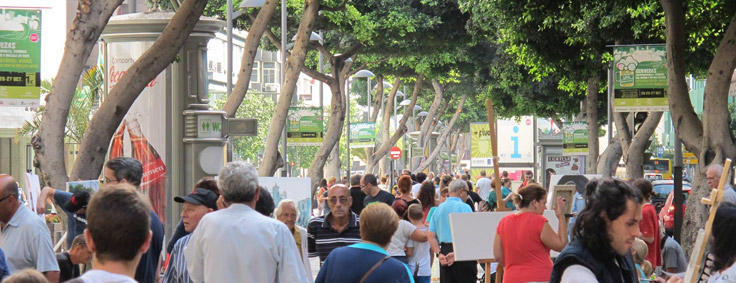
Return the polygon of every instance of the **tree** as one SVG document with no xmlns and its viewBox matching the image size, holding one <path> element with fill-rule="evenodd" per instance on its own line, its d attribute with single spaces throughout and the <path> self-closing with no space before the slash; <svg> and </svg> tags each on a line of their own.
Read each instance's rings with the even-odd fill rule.
<svg viewBox="0 0 736 283">
<path fill-rule="evenodd" d="M 463 105 L 468 95 L 463 95 L 452 118 L 443 132 L 439 138 L 440 141 L 444 141 L 447 138 L 459 116 L 460 112 L 462 112 Z M 413 171 L 422 171 L 429 167 L 429 166 L 439 154 L 441 150 L 442 146 L 436 146 L 426 159 L 419 164 L 418 168 Z"/>
<path fill-rule="evenodd" d="M 736 45 L 736 17 L 733 3 L 718 2 L 712 3 L 699 3 L 695 1 L 686 5 L 683 1 L 660 0 L 666 23 L 666 34 L 669 105 L 677 135 L 689 151 L 697 156 L 701 165 L 699 172 L 695 177 L 695 185 L 687 202 L 688 207 L 683 223 L 682 239 L 684 251 L 689 252 L 695 241 L 698 229 L 703 227 L 708 214 L 707 208 L 700 204 L 700 200 L 711 192 L 704 178 L 706 166 L 721 163 L 727 158 L 736 158 L 736 143 L 730 129 L 730 117 L 727 105 L 728 92 L 731 76 L 736 65 Z M 697 74 L 698 68 L 687 61 L 688 53 L 695 49 L 710 52 L 710 65 L 707 69 L 707 81 L 702 121 L 697 117 L 691 103 L 685 78 L 689 71 Z M 712 26 L 695 25 L 705 17 L 700 14 L 707 14 Z"/>
<path fill-rule="evenodd" d="M 258 127 L 257 136 L 247 137 L 233 137 L 233 153 L 241 160 L 249 160 L 257 166 L 265 143 L 268 126 L 275 108 L 275 104 L 272 99 L 268 98 L 261 93 L 251 91 L 244 97 L 243 104 L 238 109 L 234 117 L 239 118 L 253 118 L 258 120 Z M 215 101 L 215 107 L 221 109 L 229 98 L 224 98 Z"/>
</svg>

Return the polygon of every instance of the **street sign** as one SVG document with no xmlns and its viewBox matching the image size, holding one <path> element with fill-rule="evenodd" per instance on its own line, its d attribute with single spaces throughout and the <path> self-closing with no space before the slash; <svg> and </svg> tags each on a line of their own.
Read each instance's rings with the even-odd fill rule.
<svg viewBox="0 0 736 283">
<path fill-rule="evenodd" d="M 391 148 L 389 153 L 391 158 L 395 160 L 400 158 L 402 154 L 402 152 L 400 148 L 396 146 L 395 146 Z"/>
</svg>

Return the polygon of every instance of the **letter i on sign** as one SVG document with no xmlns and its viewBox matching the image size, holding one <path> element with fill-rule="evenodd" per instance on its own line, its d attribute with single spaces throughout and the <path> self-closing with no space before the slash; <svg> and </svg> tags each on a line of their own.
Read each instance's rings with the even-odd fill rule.
<svg viewBox="0 0 736 283">
<path fill-rule="evenodd" d="M 510 138 L 514 144 L 514 152 L 515 153 L 511 154 L 511 158 L 518 159 L 522 157 L 522 156 L 519 152 L 519 135 L 518 137 L 519 128 L 518 126 L 514 126 L 513 131 L 515 135 Z"/>
</svg>

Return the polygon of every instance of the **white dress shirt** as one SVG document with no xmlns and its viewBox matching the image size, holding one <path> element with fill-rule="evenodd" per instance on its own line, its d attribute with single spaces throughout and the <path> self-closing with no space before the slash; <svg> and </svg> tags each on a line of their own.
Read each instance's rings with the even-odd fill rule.
<svg viewBox="0 0 736 283">
<path fill-rule="evenodd" d="M 189 273 L 193 282 L 256 282 L 260 283 L 279 282 L 308 282 L 308 278 L 292 235 L 286 225 L 279 221 L 262 215 L 247 205 L 241 204 L 232 204 L 229 208 L 206 214 L 201 220 L 193 233 L 189 243 L 185 249 L 185 256 Z"/>
</svg>

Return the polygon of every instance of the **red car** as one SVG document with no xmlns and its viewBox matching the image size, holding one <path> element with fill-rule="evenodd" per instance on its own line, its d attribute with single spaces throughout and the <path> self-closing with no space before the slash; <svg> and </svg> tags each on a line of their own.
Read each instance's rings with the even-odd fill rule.
<svg viewBox="0 0 736 283">
<path fill-rule="evenodd" d="M 659 212 L 659 216 L 660 220 L 664 222 L 665 229 L 669 234 L 673 228 L 674 224 L 674 217 L 675 207 L 673 203 L 673 196 L 674 198 L 673 189 L 674 185 L 672 180 L 666 180 L 664 181 L 657 181 L 653 182 L 654 189 L 655 195 L 659 193 L 664 193 L 664 191 L 668 191 L 666 194 L 666 199 L 661 207 L 662 208 Z M 691 186 L 689 183 L 683 182 L 683 188 L 682 188 L 684 197 L 683 202 L 683 215 L 684 215 L 686 206 L 685 204 L 689 195 L 691 191 Z"/>
</svg>

